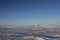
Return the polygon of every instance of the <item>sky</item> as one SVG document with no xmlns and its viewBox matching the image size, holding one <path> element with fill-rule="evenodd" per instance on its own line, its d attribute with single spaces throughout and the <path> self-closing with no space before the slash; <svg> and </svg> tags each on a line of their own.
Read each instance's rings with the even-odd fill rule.
<svg viewBox="0 0 60 40">
<path fill-rule="evenodd" d="M 35 24 L 48 25 L 59 25 L 60 23 L 60 0 L 0 0 L 0 25 L 31 25 Z"/>
</svg>

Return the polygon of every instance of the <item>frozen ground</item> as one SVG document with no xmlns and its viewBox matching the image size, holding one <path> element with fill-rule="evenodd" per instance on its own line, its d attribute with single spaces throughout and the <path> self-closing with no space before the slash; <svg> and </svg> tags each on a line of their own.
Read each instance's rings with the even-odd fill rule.
<svg viewBox="0 0 60 40">
<path fill-rule="evenodd" d="M 38 40 L 36 39 L 38 36 L 38 39 L 43 38 L 41 39 L 48 40 L 60 40 L 60 36 L 57 35 L 60 35 L 60 30 L 59 32 L 60 29 L 58 28 L 51 29 L 39 28 L 34 28 L 36 27 L 30 28 L 24 28 L 20 27 L 16 28 L 12 28 L 0 27 L 0 40 Z"/>
</svg>

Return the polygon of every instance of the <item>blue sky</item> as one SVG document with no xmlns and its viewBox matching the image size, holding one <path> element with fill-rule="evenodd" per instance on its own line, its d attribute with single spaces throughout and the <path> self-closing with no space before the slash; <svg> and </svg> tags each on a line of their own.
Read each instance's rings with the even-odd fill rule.
<svg viewBox="0 0 60 40">
<path fill-rule="evenodd" d="M 60 23 L 60 0 L 0 0 L 0 25 L 30 25 L 37 24 L 41 24 L 46 25 L 44 24 L 51 25 L 59 25 Z"/>
</svg>

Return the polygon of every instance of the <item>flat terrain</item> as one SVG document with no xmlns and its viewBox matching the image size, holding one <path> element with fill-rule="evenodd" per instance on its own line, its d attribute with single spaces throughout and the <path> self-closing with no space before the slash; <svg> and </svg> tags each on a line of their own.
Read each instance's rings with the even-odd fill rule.
<svg viewBox="0 0 60 40">
<path fill-rule="evenodd" d="M 13 28 L 7 27 L 0 27 L 0 40 L 26 40 L 23 38 L 27 36 L 30 37 L 28 36 L 40 37 L 44 39 L 45 40 L 60 40 L 60 35 L 59 37 L 60 33 L 60 28 L 52 27 L 53 28 L 49 27 L 51 28 L 43 27 L 11 27 Z M 31 40 L 33 39 L 29 39 L 27 40 Z"/>
</svg>

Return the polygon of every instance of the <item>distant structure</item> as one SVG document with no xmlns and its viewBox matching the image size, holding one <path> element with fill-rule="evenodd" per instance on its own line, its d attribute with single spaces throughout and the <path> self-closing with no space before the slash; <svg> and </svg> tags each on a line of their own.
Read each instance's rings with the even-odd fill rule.
<svg viewBox="0 0 60 40">
<path fill-rule="evenodd" d="M 37 26 L 38 27 L 40 27 L 39 23 Z"/>
</svg>

